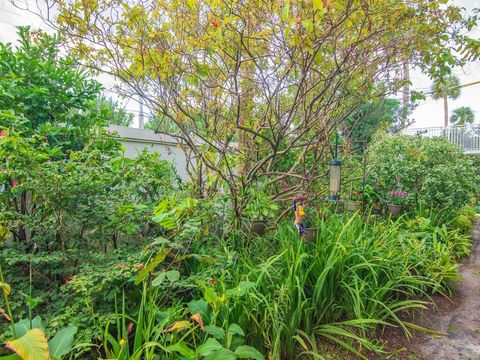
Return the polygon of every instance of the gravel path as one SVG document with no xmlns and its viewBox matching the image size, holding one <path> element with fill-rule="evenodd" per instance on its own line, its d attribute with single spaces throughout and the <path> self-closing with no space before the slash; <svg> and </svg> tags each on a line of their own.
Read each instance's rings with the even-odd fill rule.
<svg viewBox="0 0 480 360">
<path fill-rule="evenodd" d="M 471 256 L 459 267 L 459 272 L 462 278 L 454 287 L 456 296 L 452 299 L 452 303 L 444 309 L 440 305 L 439 310 L 428 314 L 423 318 L 423 325 L 448 334 L 448 336 L 425 336 L 412 341 L 412 350 L 424 359 L 462 360 L 471 359 L 480 360 L 480 218 L 474 226 L 473 237 L 473 246 Z"/>
</svg>

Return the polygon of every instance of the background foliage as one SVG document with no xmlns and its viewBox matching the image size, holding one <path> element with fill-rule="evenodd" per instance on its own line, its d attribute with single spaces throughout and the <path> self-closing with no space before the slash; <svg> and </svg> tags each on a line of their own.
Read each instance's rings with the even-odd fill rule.
<svg viewBox="0 0 480 360">
<path fill-rule="evenodd" d="M 459 208 L 471 202 L 478 195 L 480 175 L 472 165 L 473 160 L 455 145 L 443 138 L 427 138 L 397 135 L 399 136 L 380 136 L 375 139 L 372 145 L 368 150 L 368 182 L 384 196 L 393 190 L 409 192 L 407 198 L 403 200 L 406 207 L 411 209 L 420 204 L 427 207 L 431 206 L 440 209 L 454 209 Z"/>
</svg>

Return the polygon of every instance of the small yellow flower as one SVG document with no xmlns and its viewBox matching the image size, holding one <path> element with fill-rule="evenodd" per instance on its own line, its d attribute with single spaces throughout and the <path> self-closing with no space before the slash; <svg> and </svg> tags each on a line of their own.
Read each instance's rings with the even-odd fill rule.
<svg viewBox="0 0 480 360">
<path fill-rule="evenodd" d="M 121 339 L 119 343 L 120 347 L 122 347 L 126 344 L 126 340 L 125 339 Z"/>
<path fill-rule="evenodd" d="M 226 297 L 227 296 L 223 295 L 219 298 L 220 302 L 224 303 L 222 302 L 225 302 L 226 298 Z"/>
</svg>

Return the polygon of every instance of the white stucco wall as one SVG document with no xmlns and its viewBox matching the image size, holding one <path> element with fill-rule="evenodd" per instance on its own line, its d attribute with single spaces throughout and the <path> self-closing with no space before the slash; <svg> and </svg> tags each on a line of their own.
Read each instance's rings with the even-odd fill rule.
<svg viewBox="0 0 480 360">
<path fill-rule="evenodd" d="M 151 153 L 156 152 L 159 154 L 160 158 L 168 161 L 174 164 L 180 177 L 186 181 L 189 177 L 186 170 L 187 166 L 187 161 L 183 150 L 179 147 L 176 139 L 170 136 L 155 133 L 154 131 L 150 130 L 134 128 L 113 125 L 108 127 L 108 130 L 113 131 L 117 134 L 125 148 L 125 155 L 130 158 L 134 157 L 145 148 Z"/>
</svg>

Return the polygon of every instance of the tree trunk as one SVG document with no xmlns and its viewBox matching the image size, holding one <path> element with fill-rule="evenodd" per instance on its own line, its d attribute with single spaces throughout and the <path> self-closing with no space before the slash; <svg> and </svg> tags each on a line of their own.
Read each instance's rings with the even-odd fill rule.
<svg viewBox="0 0 480 360">
<path fill-rule="evenodd" d="M 27 233 L 25 228 L 23 224 L 24 217 L 28 215 L 27 204 L 27 195 L 26 191 L 23 191 L 20 197 L 21 204 L 20 205 L 20 211 L 22 215 L 22 221 L 19 226 L 18 234 L 18 238 L 20 242 L 26 242 L 27 240 Z"/>
<path fill-rule="evenodd" d="M 252 126 L 251 118 L 252 114 L 252 107 L 251 105 L 253 92 L 251 88 L 253 84 L 252 80 L 254 72 L 254 65 L 252 61 L 242 63 L 245 65 L 240 70 L 243 79 L 240 84 L 240 89 L 241 93 L 239 112 L 239 126 L 248 128 Z M 252 134 L 248 133 L 244 130 L 239 129 L 239 136 L 238 147 L 241 158 L 237 158 L 238 174 L 240 176 L 246 175 L 250 169 L 251 164 L 254 159 L 255 145 Z"/>
<path fill-rule="evenodd" d="M 402 117 L 401 122 L 402 120 L 401 127 L 402 129 L 407 125 L 408 121 L 408 114 L 410 99 L 410 82 L 409 65 L 409 61 L 410 60 L 406 59 L 403 64 L 403 79 L 405 83 L 404 82 L 403 91 L 403 101 L 402 105 L 403 109 Z"/>
<path fill-rule="evenodd" d="M 445 94 L 443 98 L 444 100 L 444 119 L 445 123 L 444 126 L 447 127 L 448 127 L 449 123 L 448 103 L 448 96 L 446 95 Z"/>
</svg>

